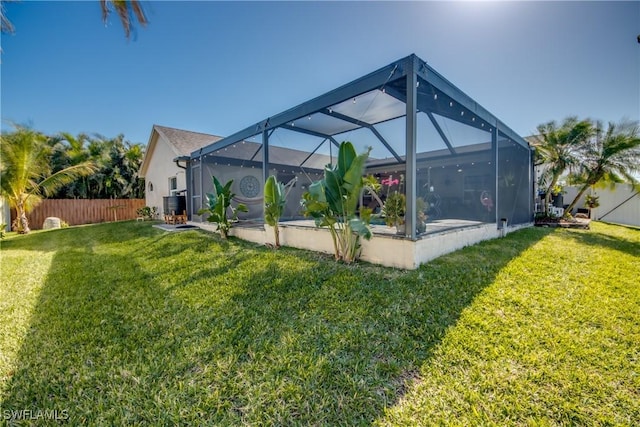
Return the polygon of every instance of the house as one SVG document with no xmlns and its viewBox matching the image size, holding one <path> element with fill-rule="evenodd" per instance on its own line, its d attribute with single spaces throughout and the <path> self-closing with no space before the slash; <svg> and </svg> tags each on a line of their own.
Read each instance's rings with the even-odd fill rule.
<svg viewBox="0 0 640 427">
<path fill-rule="evenodd" d="M 161 215 L 163 214 L 163 197 L 178 194 L 186 194 L 187 184 L 186 172 L 184 159 L 189 159 L 191 153 L 222 138 L 218 136 L 157 125 L 153 125 L 142 164 L 140 168 L 140 177 L 145 178 L 146 184 L 145 193 L 146 205 L 150 207 L 156 207 Z"/>
</svg>

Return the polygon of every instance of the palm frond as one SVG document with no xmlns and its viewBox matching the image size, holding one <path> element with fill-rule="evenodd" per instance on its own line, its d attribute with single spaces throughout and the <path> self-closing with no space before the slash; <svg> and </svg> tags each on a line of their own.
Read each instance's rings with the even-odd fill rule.
<svg viewBox="0 0 640 427">
<path fill-rule="evenodd" d="M 4 4 L 4 0 L 0 3 L 0 32 L 3 34 L 13 34 L 15 30 L 14 26 L 13 25 L 9 20 L 6 15 Z"/>
<path fill-rule="evenodd" d="M 100 0 L 100 4 L 102 12 L 102 19 L 106 25 L 110 11 L 109 3 L 110 4 L 119 17 L 127 38 L 129 38 L 133 27 L 132 15 L 135 15 L 136 20 L 140 25 L 145 26 L 148 22 L 147 18 L 142 6 L 138 0 Z"/>
<path fill-rule="evenodd" d="M 51 195 L 59 188 L 76 180 L 77 178 L 91 174 L 97 169 L 93 162 L 89 161 L 80 164 L 71 166 L 55 173 L 40 181 L 32 190 L 31 194 L 36 194 L 41 193 L 47 196 Z"/>
</svg>

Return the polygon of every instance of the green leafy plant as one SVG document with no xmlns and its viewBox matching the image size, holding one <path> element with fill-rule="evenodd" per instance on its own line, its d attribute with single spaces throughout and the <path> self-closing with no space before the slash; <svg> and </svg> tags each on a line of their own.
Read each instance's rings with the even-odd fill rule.
<svg viewBox="0 0 640 427">
<path fill-rule="evenodd" d="M 383 207 L 382 212 L 386 225 L 390 227 L 395 226 L 400 234 L 404 231 L 403 226 L 405 224 L 406 206 L 406 197 L 404 194 L 397 191 L 393 191 L 388 196 Z M 426 214 L 428 208 L 427 204 L 423 198 L 420 197 L 416 199 L 416 208 L 417 214 L 416 229 L 418 233 L 423 233 L 426 229 L 426 221 L 428 217 Z"/>
<path fill-rule="evenodd" d="M 551 190 L 551 194 L 554 196 L 557 196 L 561 194 L 565 193 L 565 192 L 562 185 L 561 184 L 557 184 L 553 186 Z"/>
<path fill-rule="evenodd" d="M 279 232 L 279 228 L 278 224 L 281 216 L 282 216 L 286 203 L 286 198 L 287 194 L 285 191 L 284 185 L 276 180 L 276 179 L 273 175 L 268 177 L 264 187 L 264 208 L 265 222 L 274 228 L 275 244 L 276 248 L 280 247 Z"/>
<path fill-rule="evenodd" d="M 154 207 L 145 206 L 141 208 L 138 208 L 136 211 L 137 215 L 145 219 L 146 220 L 152 220 L 158 217 L 158 208 L 154 206 Z"/>
<path fill-rule="evenodd" d="M 382 214 L 387 225 L 388 226 L 395 226 L 400 230 L 400 226 L 404 225 L 405 221 L 404 219 L 406 211 L 406 197 L 404 194 L 397 191 L 393 191 L 388 196 L 384 203 Z"/>
<path fill-rule="evenodd" d="M 0 226 L 0 239 L 4 239 L 5 235 L 5 232 L 7 224 L 5 223 L 1 223 Z"/>
<path fill-rule="evenodd" d="M 359 215 L 356 214 L 361 193 L 365 188 L 363 177 L 366 162 L 370 150 L 358 156 L 352 143 L 346 141 L 341 143 L 336 166 L 327 165 L 324 171 L 324 178 L 311 184 L 308 191 L 304 193 L 302 203 L 304 216 L 314 218 L 317 227 L 328 227 L 333 240 L 335 259 L 350 263 L 355 261 L 359 255 L 360 243 L 360 238 L 370 239 L 371 233 L 369 222 L 371 215 L 371 209 L 361 209 Z"/>
<path fill-rule="evenodd" d="M 363 191 L 366 190 L 372 197 L 376 202 L 381 209 L 384 204 L 380 198 L 378 194 L 382 190 L 382 185 L 378 181 L 375 176 L 371 175 L 367 175 L 363 180 Z"/>
<path fill-rule="evenodd" d="M 416 199 L 417 219 L 417 229 L 418 233 L 422 233 L 426 231 L 426 222 L 428 218 L 426 211 L 428 210 L 428 206 L 426 202 L 421 196 Z"/>
<path fill-rule="evenodd" d="M 585 198 L 585 204 L 589 209 L 593 209 L 598 207 L 600 206 L 599 197 L 600 196 L 594 195 L 587 195 Z"/>
<path fill-rule="evenodd" d="M 221 237 L 226 240 L 233 221 L 237 221 L 237 212 L 248 212 L 247 207 L 243 204 L 238 204 L 235 208 L 231 206 L 231 201 L 235 194 L 231 192 L 231 187 L 233 180 L 229 181 L 223 186 L 214 175 L 212 178 L 214 190 L 214 193 L 206 193 L 206 203 L 207 207 L 203 208 L 198 211 L 198 215 L 208 214 L 207 221 L 216 223 Z M 232 215 L 227 215 L 229 209 Z"/>
</svg>

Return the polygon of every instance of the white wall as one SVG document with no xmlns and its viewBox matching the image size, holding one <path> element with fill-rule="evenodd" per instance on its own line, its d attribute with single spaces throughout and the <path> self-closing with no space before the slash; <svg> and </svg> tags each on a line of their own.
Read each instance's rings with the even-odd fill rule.
<svg viewBox="0 0 640 427">
<path fill-rule="evenodd" d="M 593 194 L 599 197 L 600 206 L 592 210 L 591 215 L 592 219 L 627 225 L 640 226 L 640 194 L 636 194 L 631 185 L 625 184 L 617 184 L 614 189 L 606 188 L 599 188 L 587 190 L 576 206 L 579 208 L 585 208 L 584 199 L 587 194 Z M 564 200 L 565 204 L 570 203 L 578 192 L 579 188 L 575 187 L 567 187 L 564 196 Z M 615 208 L 622 203 L 618 208 Z"/>
<path fill-rule="evenodd" d="M 493 224 L 484 224 L 476 226 L 440 233 L 428 234 L 415 241 L 399 237 L 383 235 L 375 235 L 369 240 L 361 240 L 362 247 L 361 260 L 390 267 L 406 269 L 416 269 L 422 264 L 448 253 L 482 241 L 497 238 L 506 233 L 532 225 L 528 224 L 508 228 L 504 233 Z M 325 228 L 320 228 L 280 223 L 280 241 L 281 245 L 333 254 L 333 244 L 329 231 Z M 232 227 L 229 235 L 260 244 L 275 244 L 273 228 L 265 224 L 263 228 Z M 201 228 L 211 231 L 215 231 L 215 223 L 191 223 Z"/>
<path fill-rule="evenodd" d="M 145 178 L 145 183 L 146 187 L 145 192 L 146 205 L 152 207 L 157 207 L 160 214 L 163 215 L 163 196 L 169 196 L 169 177 L 177 176 L 177 189 L 182 190 L 186 189 L 186 177 L 185 170 L 178 167 L 173 160 L 176 156 L 175 152 L 171 149 L 169 145 L 159 137 L 154 149 Z M 150 191 L 150 183 L 153 184 L 153 191 Z"/>
<path fill-rule="evenodd" d="M 0 196 L 0 224 L 4 223 L 6 226 L 5 230 L 8 231 L 10 230 L 11 215 L 8 201 L 4 198 Z"/>
</svg>

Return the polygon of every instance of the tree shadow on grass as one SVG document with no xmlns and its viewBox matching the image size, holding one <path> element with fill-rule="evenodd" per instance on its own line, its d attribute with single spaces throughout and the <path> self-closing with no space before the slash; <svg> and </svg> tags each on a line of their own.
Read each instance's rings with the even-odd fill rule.
<svg viewBox="0 0 640 427">
<path fill-rule="evenodd" d="M 621 227 L 635 234 L 636 238 L 634 241 L 627 238 L 609 233 L 606 234 L 598 231 L 596 226 L 590 230 L 586 231 L 578 230 L 564 230 L 565 235 L 579 243 L 591 246 L 599 246 L 626 253 L 633 256 L 640 256 L 640 229 L 636 229 L 628 227 Z"/>
<path fill-rule="evenodd" d="M 106 425 L 139 424 L 143 425 L 368 424 L 399 399 L 407 385 L 463 311 L 510 260 L 548 233 L 538 230 L 526 230 L 450 254 L 410 272 L 367 265 L 345 266 L 313 253 L 288 249 L 273 251 L 240 241 L 221 243 L 195 231 L 164 238 L 131 229 L 132 247 L 100 247 L 97 253 L 80 244 L 57 252 L 39 298 L 1 409 L 68 410 L 71 424 Z"/>
</svg>

